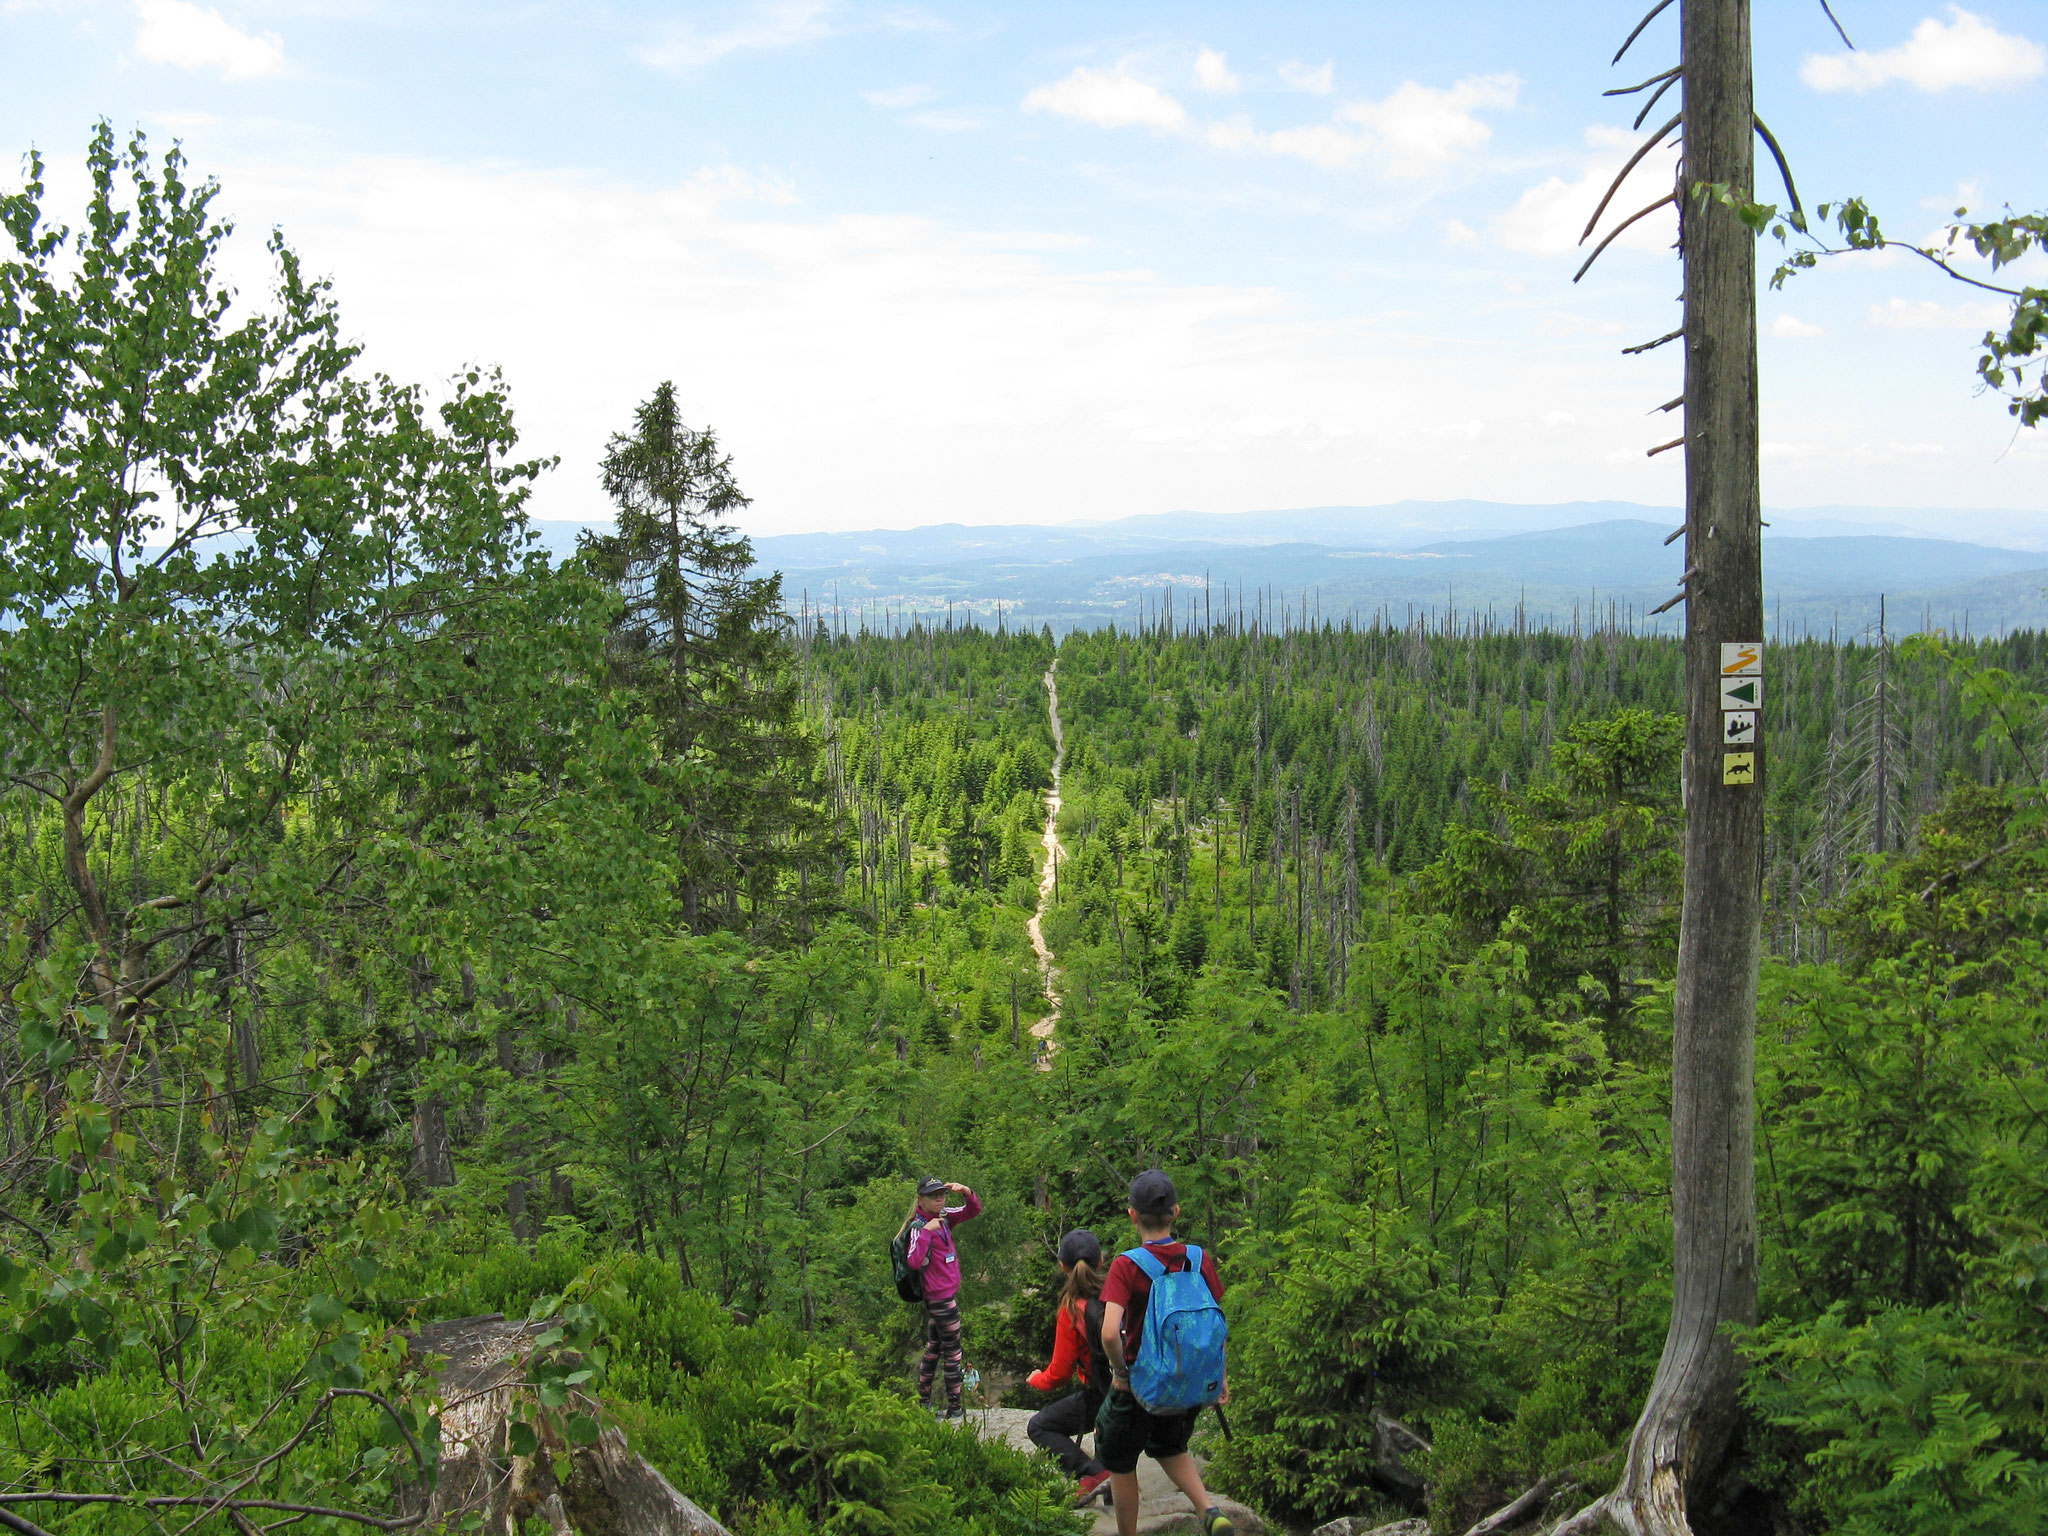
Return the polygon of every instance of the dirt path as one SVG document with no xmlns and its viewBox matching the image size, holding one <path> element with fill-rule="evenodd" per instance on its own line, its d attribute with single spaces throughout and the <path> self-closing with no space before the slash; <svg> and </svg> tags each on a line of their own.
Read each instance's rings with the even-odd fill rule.
<svg viewBox="0 0 2048 1536">
<path fill-rule="evenodd" d="M 1038 1057 L 1041 1069 L 1049 1069 L 1051 1056 L 1058 1046 L 1052 1037 L 1059 1017 L 1060 1007 L 1053 956 L 1043 934 L 1042 916 L 1049 907 L 1056 880 L 1057 861 L 1066 857 L 1057 836 L 1057 820 L 1060 809 L 1064 751 L 1063 728 L 1058 710 L 1057 656 L 1042 679 L 1047 690 L 1049 719 L 1055 746 L 1051 787 L 1047 797 L 1047 816 L 1042 840 L 1046 855 L 1040 879 L 1038 906 L 1026 927 L 1040 969 L 1043 992 L 1053 1011 L 1032 1026 L 1032 1033 L 1045 1043 Z"/>
<path fill-rule="evenodd" d="M 1200 1526 L 1193 1509 L 1149 1456 L 1140 1460 L 1138 1471 L 1141 1497 L 1138 1528 L 1142 1536 L 1160 1536 L 1172 1532 L 1192 1532 Z M 996 1408 L 969 1410 L 968 1422 L 984 1439 L 1000 1439 L 1028 1453 L 1035 1450 L 1026 1433 L 1030 1410 Z M 1256 1514 L 1227 1497 L 1218 1497 L 1215 1502 L 1232 1521 L 1239 1536 L 1264 1536 L 1268 1528 Z M 1091 1510 L 1094 1536 L 1115 1536 L 1116 1522 L 1110 1508 L 1098 1506 Z"/>
</svg>

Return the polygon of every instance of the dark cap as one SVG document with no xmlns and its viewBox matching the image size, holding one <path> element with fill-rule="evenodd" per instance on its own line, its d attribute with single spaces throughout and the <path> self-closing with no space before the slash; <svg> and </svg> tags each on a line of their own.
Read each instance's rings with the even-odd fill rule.
<svg viewBox="0 0 2048 1536">
<path fill-rule="evenodd" d="M 925 1176 L 918 1183 L 916 1192 L 921 1197 L 942 1194 L 948 1186 L 945 1181 L 935 1176 Z"/>
<path fill-rule="evenodd" d="M 1170 1217 L 1178 1202 L 1177 1193 L 1172 1180 L 1163 1171 L 1152 1169 L 1141 1173 L 1134 1179 L 1130 1188 L 1130 1206 L 1141 1215 L 1151 1217 Z"/>
<path fill-rule="evenodd" d="M 1102 1258 L 1101 1245 L 1095 1234 L 1088 1229 L 1077 1229 L 1067 1233 L 1062 1239 L 1058 1252 L 1058 1260 L 1061 1265 L 1070 1267 L 1083 1261 L 1092 1268 L 1100 1266 Z"/>
</svg>

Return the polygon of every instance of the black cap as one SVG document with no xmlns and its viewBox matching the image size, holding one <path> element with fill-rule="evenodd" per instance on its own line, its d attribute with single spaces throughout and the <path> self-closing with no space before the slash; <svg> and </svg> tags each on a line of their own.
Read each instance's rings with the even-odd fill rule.
<svg viewBox="0 0 2048 1536">
<path fill-rule="evenodd" d="M 1095 1234 L 1088 1229 L 1077 1229 L 1067 1233 L 1062 1239 L 1058 1252 L 1058 1260 L 1061 1265 L 1070 1267 L 1078 1263 L 1086 1262 L 1091 1268 L 1100 1266 L 1102 1258 L 1101 1245 Z"/>
<path fill-rule="evenodd" d="M 1141 1173 L 1134 1179 L 1130 1188 L 1130 1206 L 1141 1215 L 1152 1217 L 1170 1216 L 1178 1203 L 1177 1193 L 1171 1178 L 1162 1171 L 1153 1169 Z"/>
<path fill-rule="evenodd" d="M 947 1187 L 946 1181 L 934 1176 L 926 1176 L 919 1181 L 916 1192 L 920 1197 L 936 1195 L 943 1193 Z"/>
</svg>

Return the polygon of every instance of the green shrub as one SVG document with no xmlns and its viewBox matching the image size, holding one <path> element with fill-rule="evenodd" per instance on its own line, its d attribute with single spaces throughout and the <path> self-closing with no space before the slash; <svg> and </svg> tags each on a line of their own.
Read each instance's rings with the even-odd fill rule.
<svg viewBox="0 0 2048 1536">
<path fill-rule="evenodd" d="M 1777 1470 L 1778 1490 L 1796 1513 L 1841 1536 L 1911 1536 L 1936 1531 L 1964 1536 L 2037 1536 L 2048 1527 L 2048 1421 L 2042 1417 L 2043 1362 L 1986 1343 L 1970 1318 L 1949 1309 L 1885 1308 L 1854 1324 L 1840 1304 L 1810 1323 L 1766 1326 L 1751 1336 L 1748 1396 L 1752 1409 L 1786 1438 L 1767 1461 Z"/>
<path fill-rule="evenodd" d="M 1218 1484 L 1277 1516 L 1311 1524 L 1356 1511 L 1378 1495 L 1374 1474 L 1374 1410 L 1429 1403 L 1442 1386 L 1440 1363 L 1474 1340 L 1459 1297 L 1433 1282 L 1423 1253 L 1398 1237 L 1393 1214 L 1345 1204 L 1317 1186 L 1296 1203 L 1294 1225 L 1279 1237 L 1270 1256 L 1271 1272 L 1232 1295 L 1231 1389 L 1235 1434 L 1215 1463 Z"/>
</svg>

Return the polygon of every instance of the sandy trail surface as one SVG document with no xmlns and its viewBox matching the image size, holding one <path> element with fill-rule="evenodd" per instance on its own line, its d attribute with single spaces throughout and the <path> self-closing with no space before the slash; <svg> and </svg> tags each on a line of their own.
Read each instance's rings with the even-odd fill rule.
<svg viewBox="0 0 2048 1536">
<path fill-rule="evenodd" d="M 1038 1058 L 1041 1069 L 1049 1069 L 1051 1056 L 1058 1046 L 1053 1038 L 1060 1012 L 1056 967 L 1043 932 L 1042 919 L 1051 902 L 1056 883 L 1058 861 L 1066 857 L 1057 835 L 1057 821 L 1060 809 L 1064 751 L 1063 729 L 1059 713 L 1056 657 L 1042 680 L 1047 691 L 1049 716 L 1055 751 L 1043 838 L 1045 857 L 1039 885 L 1038 907 L 1026 924 L 1041 974 L 1042 990 L 1053 1011 L 1032 1026 L 1032 1033 L 1043 1042 Z"/>
<path fill-rule="evenodd" d="M 1199 1531 L 1198 1515 L 1151 1458 L 1143 1457 L 1139 1463 L 1140 1502 L 1138 1528 L 1142 1536 L 1162 1536 L 1169 1532 Z M 1022 1409 L 996 1408 L 970 1410 L 968 1418 L 973 1428 L 984 1437 L 1004 1440 L 1024 1451 L 1035 1451 L 1025 1432 L 1031 1411 Z M 1267 1528 L 1254 1512 L 1226 1497 L 1217 1497 L 1216 1504 L 1231 1518 L 1239 1536 L 1264 1536 Z M 1115 1536 L 1116 1526 L 1113 1511 L 1098 1504 L 1092 1507 L 1093 1536 Z"/>
</svg>

